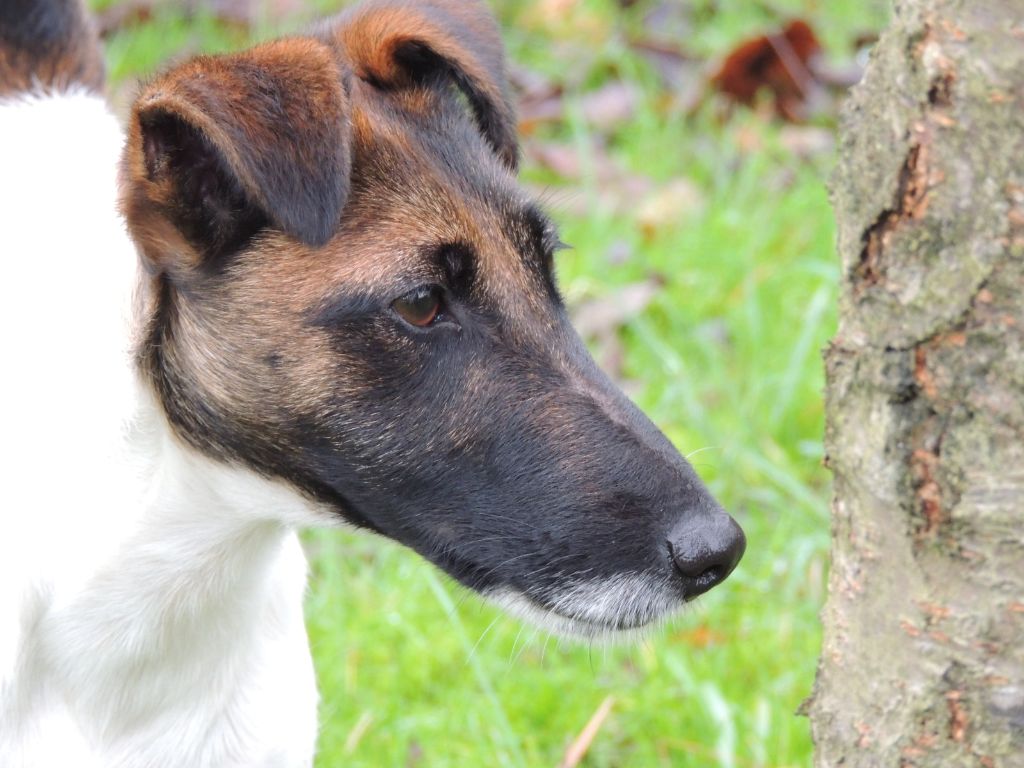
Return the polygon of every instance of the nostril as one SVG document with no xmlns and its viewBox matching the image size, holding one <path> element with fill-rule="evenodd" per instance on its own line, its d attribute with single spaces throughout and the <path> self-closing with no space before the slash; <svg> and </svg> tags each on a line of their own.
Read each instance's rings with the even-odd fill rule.
<svg viewBox="0 0 1024 768">
<path fill-rule="evenodd" d="M 695 557 L 677 553 L 671 541 L 667 542 L 670 559 L 676 572 L 687 580 L 693 580 L 700 583 L 708 583 L 712 585 L 723 579 L 726 573 L 723 567 L 718 564 L 706 565 L 707 561 L 704 557 Z"/>
<path fill-rule="evenodd" d="M 698 582 L 706 582 L 713 585 L 724 579 L 724 572 L 722 568 L 718 566 L 712 566 L 701 573 L 698 577 Z"/>
<path fill-rule="evenodd" d="M 743 555 L 746 543 L 744 533 L 729 515 L 720 514 L 712 517 L 689 518 L 675 527 L 666 542 L 670 560 L 676 573 L 682 578 L 682 585 L 687 598 L 692 598 L 707 591 L 728 577 Z"/>
</svg>

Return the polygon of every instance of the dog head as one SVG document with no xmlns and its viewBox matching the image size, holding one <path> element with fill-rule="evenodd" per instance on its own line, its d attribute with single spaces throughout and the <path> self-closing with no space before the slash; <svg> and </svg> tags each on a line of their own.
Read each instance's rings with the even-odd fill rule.
<svg viewBox="0 0 1024 768">
<path fill-rule="evenodd" d="M 590 635 L 642 626 L 726 578 L 743 553 L 745 539 L 669 441 L 599 370 L 571 326 L 556 287 L 551 260 L 559 244 L 556 229 L 516 183 L 517 145 L 501 44 L 494 22 L 479 2 L 435 0 L 422 3 L 374 1 L 335 20 L 310 36 L 281 40 L 239 54 L 199 58 L 172 70 L 145 87 L 133 108 L 125 157 L 123 209 L 148 275 L 149 298 L 138 362 L 179 436 L 207 455 L 283 480 L 343 518 L 408 545 L 467 585 L 560 631 Z"/>
</svg>

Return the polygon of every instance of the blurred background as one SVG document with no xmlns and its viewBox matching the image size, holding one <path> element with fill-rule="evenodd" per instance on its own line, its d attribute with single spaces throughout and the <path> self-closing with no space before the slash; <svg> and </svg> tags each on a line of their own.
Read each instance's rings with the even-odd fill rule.
<svg viewBox="0 0 1024 768">
<path fill-rule="evenodd" d="M 667 433 L 748 532 L 747 555 L 732 578 L 640 644 L 621 648 L 565 643 L 498 613 L 402 548 L 370 536 L 326 531 L 307 537 L 314 575 L 307 610 L 322 699 L 318 766 L 697 767 L 801 766 L 810 763 L 809 726 L 797 710 L 811 689 L 820 640 L 818 612 L 824 598 L 828 558 L 828 475 L 822 467 L 822 348 L 833 333 L 838 272 L 826 183 L 836 150 L 835 131 L 842 92 L 860 76 L 869 46 L 887 21 L 887 0 L 491 0 L 503 28 L 520 108 L 525 183 L 558 221 L 570 249 L 557 256 L 559 282 L 578 326 L 601 364 Z M 91 0 L 104 36 L 114 104 L 124 112 L 138 81 L 171 61 L 197 53 L 225 51 L 294 30 L 347 4 L 339 0 Z"/>
</svg>

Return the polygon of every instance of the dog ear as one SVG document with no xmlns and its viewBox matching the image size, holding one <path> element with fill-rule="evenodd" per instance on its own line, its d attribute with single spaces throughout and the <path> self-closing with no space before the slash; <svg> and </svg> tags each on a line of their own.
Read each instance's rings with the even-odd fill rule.
<svg viewBox="0 0 1024 768">
<path fill-rule="evenodd" d="M 509 92 L 503 46 L 494 17 L 481 0 L 432 0 L 416 3 L 399 0 L 375 0 L 367 3 L 342 16 L 334 28 L 333 36 L 340 41 L 356 76 L 383 89 L 397 89 L 439 81 L 453 83 L 466 98 L 480 131 L 506 166 L 514 172 L 518 166 L 518 148 L 514 105 Z"/>
<path fill-rule="evenodd" d="M 196 267 L 205 260 L 236 250 L 264 226 L 271 226 L 310 246 L 326 244 L 336 227 L 350 186 L 349 110 L 341 66 L 331 48 L 313 39 L 288 39 L 266 44 L 238 54 L 198 58 L 174 69 L 148 85 L 133 106 L 125 157 L 122 209 L 141 251 L 157 269 Z"/>
</svg>

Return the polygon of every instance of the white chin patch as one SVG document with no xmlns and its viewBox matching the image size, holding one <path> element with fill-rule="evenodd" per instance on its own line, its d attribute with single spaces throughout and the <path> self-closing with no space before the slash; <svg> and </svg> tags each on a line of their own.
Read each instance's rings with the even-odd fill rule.
<svg viewBox="0 0 1024 768">
<path fill-rule="evenodd" d="M 566 585 L 553 594 L 545 594 L 543 603 L 529 594 L 506 586 L 488 590 L 483 596 L 507 612 L 559 636 L 589 640 L 628 640 L 642 635 L 655 623 L 666 618 L 683 604 L 682 599 L 663 584 L 648 576 L 627 573 L 604 579 L 583 580 Z"/>
</svg>

